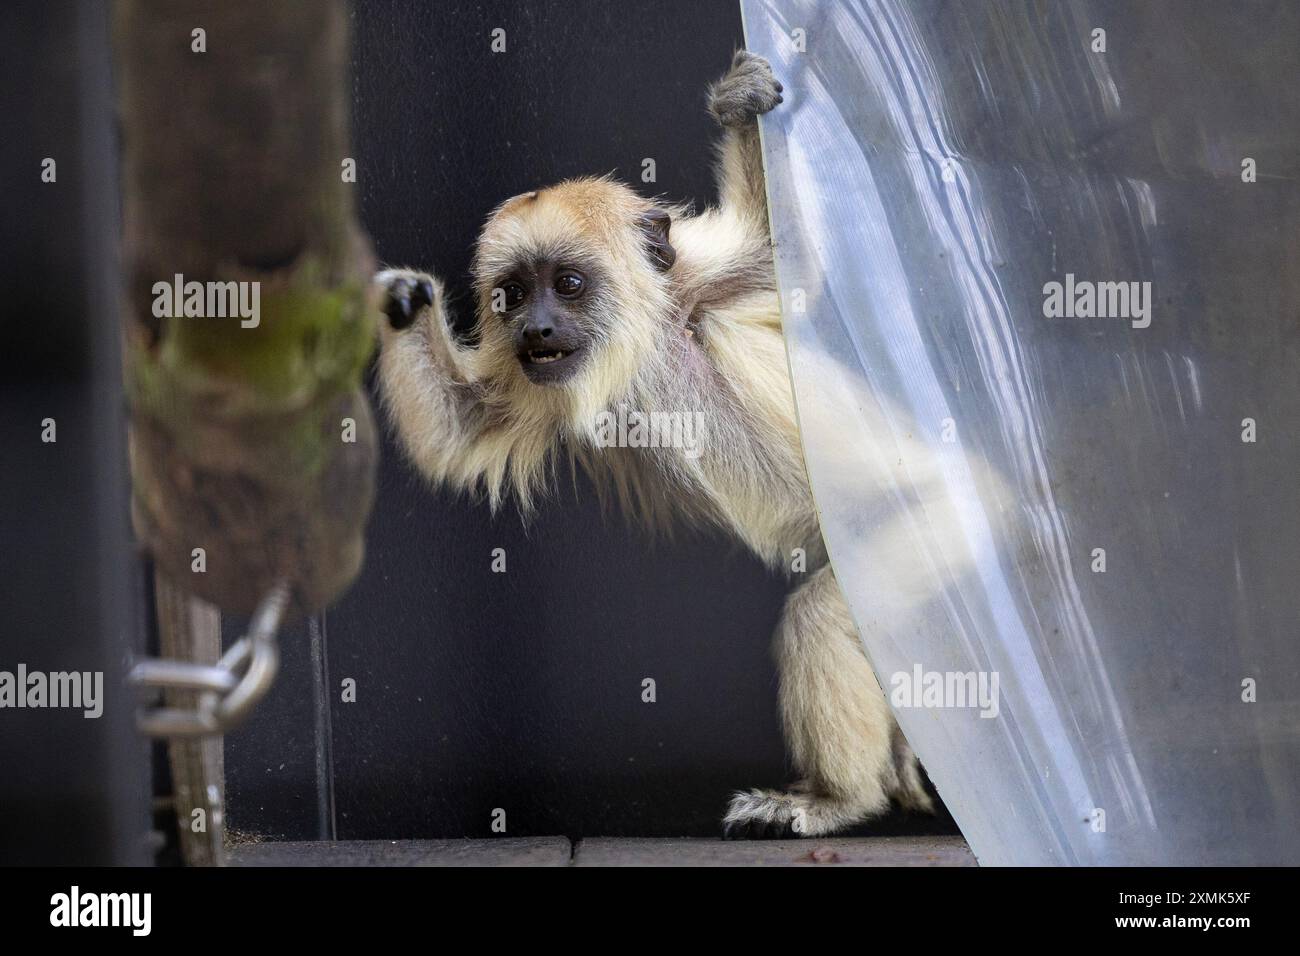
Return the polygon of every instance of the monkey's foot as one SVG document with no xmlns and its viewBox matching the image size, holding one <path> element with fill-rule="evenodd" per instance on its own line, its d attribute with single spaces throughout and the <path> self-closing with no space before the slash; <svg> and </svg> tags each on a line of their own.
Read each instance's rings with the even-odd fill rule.
<svg viewBox="0 0 1300 956">
<path fill-rule="evenodd" d="M 709 90 L 708 109 L 722 125 L 728 127 L 742 126 L 760 115 L 768 112 L 784 100 L 781 94 L 783 87 L 776 79 L 766 59 L 742 49 L 737 51 L 727 75 Z"/>
<path fill-rule="evenodd" d="M 384 270 L 375 276 L 374 282 L 382 287 L 384 292 L 381 307 L 393 329 L 402 330 L 411 325 L 423 307 L 432 306 L 441 292 L 441 285 L 435 277 L 417 271 L 398 269 Z"/>
<path fill-rule="evenodd" d="M 825 836 L 862 821 L 885 809 L 889 803 L 883 793 L 873 794 L 869 800 L 850 801 L 815 795 L 804 782 L 793 784 L 791 791 L 755 790 L 734 794 L 723 820 L 723 839 L 782 839 Z"/>
</svg>

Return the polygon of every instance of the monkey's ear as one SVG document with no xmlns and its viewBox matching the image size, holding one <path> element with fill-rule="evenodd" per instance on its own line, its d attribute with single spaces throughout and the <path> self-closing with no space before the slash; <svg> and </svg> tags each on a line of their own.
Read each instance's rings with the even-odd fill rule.
<svg viewBox="0 0 1300 956">
<path fill-rule="evenodd" d="M 669 232 L 671 224 L 671 216 L 664 209 L 652 208 L 641 217 L 638 223 L 645 237 L 647 249 L 653 263 L 660 272 L 667 271 L 675 262 L 676 252 L 669 240 Z"/>
</svg>

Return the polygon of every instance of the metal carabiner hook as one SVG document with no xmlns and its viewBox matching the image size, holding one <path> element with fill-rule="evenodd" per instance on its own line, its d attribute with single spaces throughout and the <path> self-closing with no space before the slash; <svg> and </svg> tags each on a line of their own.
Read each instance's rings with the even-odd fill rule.
<svg viewBox="0 0 1300 956">
<path fill-rule="evenodd" d="M 194 709 L 163 706 L 141 708 L 137 715 L 137 727 L 145 735 L 159 737 L 197 737 L 223 734 L 243 720 L 268 691 L 278 670 L 279 654 L 276 636 L 289 600 L 289 586 L 284 581 L 272 589 L 259 604 L 250 623 L 248 633 L 231 646 L 215 665 L 198 664 L 189 661 L 150 659 L 137 662 L 128 675 L 128 683 L 138 688 L 199 691 Z"/>
</svg>

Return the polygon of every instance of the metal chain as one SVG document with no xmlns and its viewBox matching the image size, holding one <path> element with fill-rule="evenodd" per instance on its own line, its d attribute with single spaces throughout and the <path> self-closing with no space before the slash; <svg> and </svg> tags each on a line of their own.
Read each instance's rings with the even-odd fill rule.
<svg viewBox="0 0 1300 956">
<path fill-rule="evenodd" d="M 248 632 L 226 651 L 215 665 L 199 664 L 187 661 L 158 659 L 142 660 L 135 664 L 128 676 L 128 683 L 144 690 L 181 690 L 198 692 L 194 707 L 187 709 L 157 703 L 142 705 L 137 714 L 137 726 L 143 734 L 156 737 L 203 737 L 223 734 L 243 720 L 271 686 L 278 668 L 279 654 L 276 638 L 289 598 L 289 586 L 281 582 L 262 599 L 251 620 Z"/>
</svg>

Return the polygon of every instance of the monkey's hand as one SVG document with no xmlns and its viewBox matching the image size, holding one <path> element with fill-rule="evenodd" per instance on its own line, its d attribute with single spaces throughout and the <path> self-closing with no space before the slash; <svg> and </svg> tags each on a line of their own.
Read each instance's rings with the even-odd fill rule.
<svg viewBox="0 0 1300 956">
<path fill-rule="evenodd" d="M 732 128 L 744 126 L 758 116 L 768 112 L 783 101 L 781 84 L 777 81 L 767 59 L 742 49 L 736 52 L 730 69 L 724 77 L 710 88 L 708 98 L 708 109 L 722 126 Z"/>
<path fill-rule="evenodd" d="M 440 280 L 431 274 L 409 269 L 388 269 L 377 274 L 373 280 L 379 291 L 379 307 L 387 319 L 382 337 L 384 355 L 406 355 L 418 357 L 421 362 L 430 362 L 429 371 L 440 369 L 440 375 L 452 382 L 465 382 L 474 378 L 472 366 L 473 350 L 464 348 L 457 341 L 447 315 L 443 286 Z"/>
<path fill-rule="evenodd" d="M 442 297 L 442 285 L 434 276 L 410 270 L 392 269 L 380 272 L 373 281 L 381 287 L 383 296 L 381 307 L 392 329 L 400 332 L 413 324 L 422 308 L 433 307 Z"/>
</svg>

